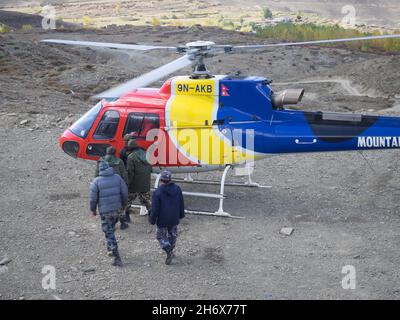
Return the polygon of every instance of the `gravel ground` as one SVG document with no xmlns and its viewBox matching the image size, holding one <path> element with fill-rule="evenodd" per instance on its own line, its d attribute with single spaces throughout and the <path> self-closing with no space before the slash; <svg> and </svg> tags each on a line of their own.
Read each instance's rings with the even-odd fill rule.
<svg viewBox="0 0 400 320">
<path fill-rule="evenodd" d="M 176 44 L 200 38 L 226 43 L 253 43 L 258 41 L 253 35 L 195 27 L 188 29 L 132 28 L 125 27 L 96 31 L 79 31 L 47 34 L 36 31 L 0 35 L 0 155 L 3 165 L 0 169 L 0 261 L 4 256 L 12 260 L 0 267 L 0 299 L 219 299 L 398 299 L 400 295 L 398 247 L 400 243 L 399 185 L 400 181 L 398 151 L 310 154 L 275 156 L 257 163 L 255 179 L 258 183 L 274 186 L 270 189 L 227 188 L 226 210 L 245 219 L 238 220 L 188 215 L 181 223 L 176 258 L 171 266 L 166 266 L 155 238 L 155 229 L 147 223 L 147 218 L 136 214 L 129 229 L 117 232 L 124 268 L 113 268 L 105 252 L 104 238 L 98 219 L 90 216 L 88 208 L 88 187 L 94 171 L 94 163 L 71 159 L 58 148 L 58 136 L 92 104 L 86 99 L 93 93 L 173 59 L 174 55 L 161 56 L 157 53 L 124 55 L 106 51 L 39 45 L 37 39 L 52 37 L 114 41 Z M 375 89 L 375 96 L 351 96 L 337 83 L 303 84 L 307 91 L 301 109 L 384 113 L 396 104 L 396 95 L 400 94 L 399 78 L 392 77 L 389 83 L 384 75 L 400 71 L 399 56 L 385 56 L 347 51 L 339 48 L 321 48 L 311 47 L 213 58 L 208 66 L 216 73 L 238 72 L 267 76 L 279 82 L 289 82 L 298 80 L 342 78 L 347 79 L 364 94 Z M 42 290 L 42 267 L 49 264 L 56 268 L 56 290 Z M 341 285 L 344 265 L 353 265 L 356 270 L 356 290 L 344 290 Z M 186 198 L 187 208 L 212 210 L 217 208 L 217 202 Z M 369 73 L 370 81 L 364 79 L 363 67 L 380 65 L 380 73 Z M 183 186 L 184 190 L 218 190 L 214 187 Z M 295 230 L 291 236 L 280 235 L 281 227 L 291 227 Z M 221 173 L 205 173 L 203 177 L 217 179 Z M 376 91 L 374 83 L 379 83 L 382 89 Z M 282 85 L 276 89 L 294 86 Z"/>
</svg>

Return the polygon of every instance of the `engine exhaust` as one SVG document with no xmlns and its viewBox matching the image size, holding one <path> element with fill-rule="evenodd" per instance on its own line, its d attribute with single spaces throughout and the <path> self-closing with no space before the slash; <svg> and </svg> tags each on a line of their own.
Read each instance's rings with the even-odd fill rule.
<svg viewBox="0 0 400 320">
<path fill-rule="evenodd" d="M 288 89 L 281 92 L 272 94 L 272 103 L 275 108 L 283 107 L 285 105 L 291 105 L 299 103 L 302 99 L 305 91 L 304 89 Z"/>
</svg>

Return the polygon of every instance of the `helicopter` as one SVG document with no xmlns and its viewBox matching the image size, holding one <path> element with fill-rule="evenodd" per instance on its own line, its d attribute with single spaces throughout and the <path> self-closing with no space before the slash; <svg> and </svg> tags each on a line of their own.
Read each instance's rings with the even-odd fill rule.
<svg viewBox="0 0 400 320">
<path fill-rule="evenodd" d="M 299 103 L 305 94 L 304 89 L 288 89 L 281 92 L 274 92 L 269 79 L 259 76 L 237 76 L 213 75 L 206 67 L 205 60 L 216 55 L 272 49 L 278 47 L 298 46 L 378 39 L 400 38 L 394 35 L 387 35 L 327 40 L 248 45 L 218 45 L 211 41 L 197 41 L 178 46 L 161 46 L 54 39 L 41 40 L 46 43 L 126 50 L 152 51 L 156 50 L 173 51 L 183 56 L 173 61 L 125 83 L 93 96 L 100 101 L 61 135 L 59 142 L 61 149 L 71 157 L 97 161 L 104 154 L 107 147 L 114 146 L 118 152 L 124 147 L 124 134 L 132 134 L 140 146 L 145 149 L 154 173 L 159 173 L 165 168 L 173 172 L 188 174 L 184 182 L 220 185 L 220 193 L 183 192 L 187 195 L 219 199 L 219 208 L 216 212 L 186 210 L 191 213 L 232 217 L 223 207 L 225 197 L 224 190 L 225 185 L 271 188 L 253 182 L 251 175 L 254 162 L 275 154 L 342 151 L 352 151 L 400 148 L 400 117 L 379 116 L 348 113 L 300 111 L 284 108 Z M 194 68 L 189 76 L 175 76 L 169 79 L 159 88 L 145 88 L 149 85 L 189 65 Z M 223 171 L 221 181 L 195 180 L 189 174 L 208 171 Z M 226 183 L 226 177 L 229 169 L 244 169 L 237 175 L 248 175 L 247 183 Z M 157 175 L 155 187 L 159 184 L 160 174 Z"/>
</svg>

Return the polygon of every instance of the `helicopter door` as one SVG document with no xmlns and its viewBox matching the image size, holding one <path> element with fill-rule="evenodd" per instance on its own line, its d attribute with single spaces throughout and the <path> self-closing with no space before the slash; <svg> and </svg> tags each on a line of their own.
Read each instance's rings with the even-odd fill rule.
<svg viewBox="0 0 400 320">
<path fill-rule="evenodd" d="M 243 132 L 242 128 L 229 125 L 220 126 L 221 134 L 225 137 L 227 142 L 230 141 L 230 148 L 227 148 L 224 154 L 225 164 L 233 164 L 242 163 L 247 160 L 242 150 L 245 148 L 253 149 L 255 147 L 251 145 L 254 143 L 254 135 L 250 136 L 251 133 Z M 228 154 L 229 150 L 232 154 Z"/>
<path fill-rule="evenodd" d="M 110 145 L 116 146 L 116 137 L 120 120 L 120 115 L 119 111 L 114 110 L 110 109 L 106 109 L 102 115 L 100 120 L 97 125 L 88 144 L 86 148 L 86 154 L 89 156 L 104 156 L 106 152 L 107 147 L 112 146 Z"/>
<path fill-rule="evenodd" d="M 235 149 L 233 148 L 235 144 L 234 142 L 232 128 L 228 125 L 220 125 L 219 128 L 220 133 L 224 138 L 226 142 L 224 143 L 225 147 L 220 149 L 222 153 L 223 151 L 223 154 L 221 154 L 221 160 L 224 161 L 220 164 L 232 164 L 234 163 L 235 155 Z"/>
</svg>

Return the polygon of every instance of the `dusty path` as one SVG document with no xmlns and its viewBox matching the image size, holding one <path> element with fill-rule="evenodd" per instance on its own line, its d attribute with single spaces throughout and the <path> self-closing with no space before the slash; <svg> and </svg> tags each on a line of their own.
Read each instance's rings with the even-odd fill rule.
<svg viewBox="0 0 400 320">
<path fill-rule="evenodd" d="M 396 101 L 393 106 L 394 107 L 389 108 L 384 111 L 388 112 L 391 112 L 400 113 L 400 99 L 396 99 Z"/>
<path fill-rule="evenodd" d="M 336 83 L 340 84 L 343 88 L 349 95 L 358 96 L 365 96 L 352 84 L 351 80 L 347 79 L 336 78 L 334 79 L 318 79 L 304 80 L 300 80 L 296 82 L 277 82 L 273 84 L 278 85 L 284 86 L 296 84 L 304 84 L 325 83 Z"/>
</svg>

